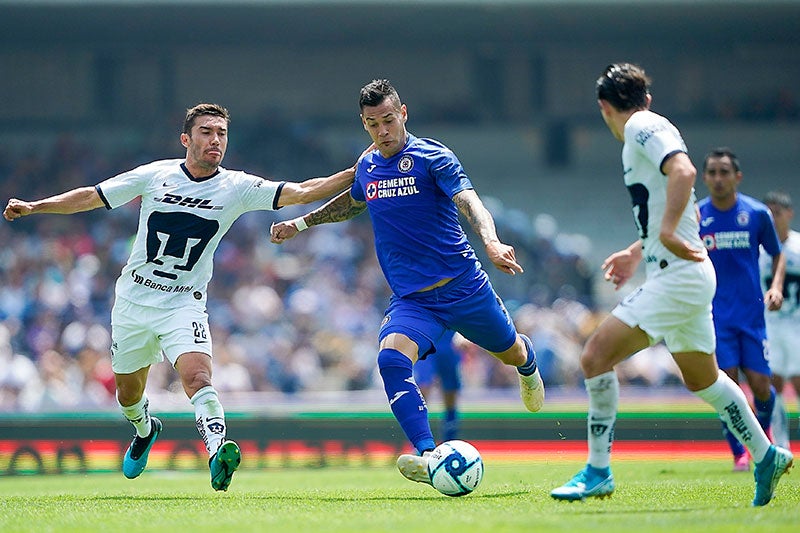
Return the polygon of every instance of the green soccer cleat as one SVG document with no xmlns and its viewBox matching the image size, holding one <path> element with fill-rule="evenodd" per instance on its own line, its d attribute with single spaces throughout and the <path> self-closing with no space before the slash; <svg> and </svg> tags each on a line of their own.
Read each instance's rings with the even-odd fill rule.
<svg viewBox="0 0 800 533">
<path fill-rule="evenodd" d="M 241 453 L 238 445 L 233 441 L 228 440 L 223 442 L 214 455 L 209 461 L 209 465 L 211 476 L 211 486 L 217 491 L 227 491 L 232 479 L 234 472 L 239 468 L 241 461 Z"/>
</svg>

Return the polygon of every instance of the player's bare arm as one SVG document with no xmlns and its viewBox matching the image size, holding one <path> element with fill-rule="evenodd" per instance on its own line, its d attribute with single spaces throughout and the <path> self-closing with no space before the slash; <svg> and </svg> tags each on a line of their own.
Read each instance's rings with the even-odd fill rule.
<svg viewBox="0 0 800 533">
<path fill-rule="evenodd" d="M 764 303 L 769 311 L 779 311 L 783 304 L 783 289 L 785 277 L 786 263 L 786 258 L 785 254 L 781 253 L 772 257 L 772 282 L 764 296 Z"/>
<path fill-rule="evenodd" d="M 686 153 L 680 152 L 668 158 L 661 169 L 667 176 L 667 188 L 665 212 L 663 216 L 659 238 L 662 244 L 671 252 L 683 259 L 699 262 L 705 261 L 707 254 L 705 248 L 699 249 L 694 248 L 686 241 L 675 234 L 681 217 L 690 199 L 696 178 L 696 169 Z"/>
<path fill-rule="evenodd" d="M 96 209 L 104 205 L 100 196 L 94 187 L 88 186 L 79 188 L 57 195 L 33 202 L 29 202 L 13 198 L 9 200 L 3 214 L 4 218 L 9 221 L 33 214 L 71 214 Z"/>
<path fill-rule="evenodd" d="M 615 290 L 621 288 L 627 281 L 633 277 L 642 259 L 642 244 L 641 240 L 637 240 L 626 248 L 612 254 L 606 258 L 601 267 L 604 272 L 604 280 L 612 282 L 615 286 Z"/>
<path fill-rule="evenodd" d="M 351 186 L 353 182 L 355 174 L 355 166 L 326 177 L 313 178 L 297 183 L 287 181 L 281 191 L 278 205 L 282 207 L 287 205 L 306 204 L 327 198 L 343 191 Z"/>
<path fill-rule="evenodd" d="M 514 248 L 501 242 L 496 233 L 496 229 L 493 218 L 473 189 L 467 189 L 454 195 L 453 200 L 460 212 L 467 220 L 475 232 L 479 236 L 485 247 L 490 260 L 499 270 L 512 275 L 523 272 L 523 268 L 517 263 Z"/>
<path fill-rule="evenodd" d="M 331 197 L 348 189 L 353 184 L 357 162 L 353 166 L 327 177 L 312 178 L 299 183 L 287 182 L 282 189 L 278 204 L 282 207 L 287 205 L 306 204 Z M 373 142 L 362 152 L 357 160 L 376 148 Z"/>
<path fill-rule="evenodd" d="M 271 235 L 271 242 L 278 244 L 293 237 L 300 231 L 308 227 L 321 224 L 339 222 L 353 218 L 363 212 L 367 208 L 366 203 L 354 199 L 348 190 L 343 192 L 321 207 L 297 219 L 277 223 L 273 224 L 270 231 Z"/>
</svg>

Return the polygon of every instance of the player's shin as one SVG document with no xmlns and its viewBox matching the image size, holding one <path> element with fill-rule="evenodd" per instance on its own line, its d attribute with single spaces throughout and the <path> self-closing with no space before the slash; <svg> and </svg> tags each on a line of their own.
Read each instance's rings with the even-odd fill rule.
<svg viewBox="0 0 800 533">
<path fill-rule="evenodd" d="M 729 429 L 748 450 L 756 463 L 763 459 L 770 447 L 770 442 L 749 406 L 746 398 L 741 389 L 724 372 L 720 371 L 716 382 L 707 388 L 695 392 L 696 395 L 711 405 L 718 413 Z"/>
<path fill-rule="evenodd" d="M 585 380 L 585 385 L 589 398 L 589 407 L 587 424 L 589 451 L 588 464 L 596 468 L 605 468 L 610 466 L 610 457 L 614 434 L 614 428 L 618 409 L 619 393 L 619 385 L 617 373 L 613 370 Z"/>
<path fill-rule="evenodd" d="M 119 405 L 122 413 L 131 423 L 136 428 L 136 434 L 140 437 L 147 437 L 151 431 L 151 420 L 149 412 L 149 401 L 147 395 L 143 393 L 141 399 L 133 405 L 127 406 Z"/>
<path fill-rule="evenodd" d="M 195 408 L 195 417 L 197 429 L 207 449 L 209 456 L 213 456 L 225 438 L 226 434 L 226 427 L 224 411 L 216 391 L 212 386 L 208 386 L 201 389 L 194 394 L 190 400 Z"/>
<path fill-rule="evenodd" d="M 419 453 L 436 448 L 429 422 L 427 404 L 413 377 L 411 360 L 400 352 L 393 349 L 381 349 L 378 358 L 378 364 L 391 410 L 407 437 Z"/>
</svg>

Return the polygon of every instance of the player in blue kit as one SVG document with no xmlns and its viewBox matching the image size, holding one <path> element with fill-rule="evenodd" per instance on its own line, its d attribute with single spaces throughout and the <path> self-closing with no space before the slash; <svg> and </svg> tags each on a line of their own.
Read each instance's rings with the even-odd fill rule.
<svg viewBox="0 0 800 533">
<path fill-rule="evenodd" d="M 414 378 L 425 398 L 429 398 L 437 377 L 442 394 L 444 407 L 444 418 L 441 425 L 442 440 L 447 441 L 459 438 L 459 418 L 458 397 L 462 386 L 460 369 L 462 354 L 456 346 L 455 331 L 448 330 L 435 345 L 435 352 L 424 358 L 420 358 L 413 367 Z"/>
<path fill-rule="evenodd" d="M 765 433 L 769 434 L 772 414 L 775 402 L 775 390 L 771 382 L 764 311 L 780 309 L 783 299 L 783 285 L 785 266 L 780 243 L 768 207 L 758 200 L 736 191 L 743 177 L 737 156 L 728 148 L 720 147 L 709 152 L 704 159 L 703 178 L 710 195 L 697 203 L 701 216 L 700 234 L 716 270 L 717 288 L 713 301 L 713 318 L 717 341 L 717 358 L 719 367 L 738 384 L 740 370 L 744 375 L 753 393 L 756 416 Z M 723 433 L 732 450 L 735 471 L 749 471 L 749 459 L 746 449 L 723 420 Z M 759 258 L 761 246 L 772 259 L 772 284 L 762 294 Z"/>
<path fill-rule="evenodd" d="M 401 473 L 410 480 L 431 484 L 427 469 L 427 456 L 436 446 L 429 422 L 425 400 L 413 378 L 412 365 L 421 357 L 425 357 L 448 329 L 455 330 L 502 361 L 518 370 L 521 397 L 527 409 L 533 412 L 540 410 L 544 400 L 544 390 L 531 340 L 518 333 L 502 301 L 495 292 L 459 222 L 459 213 L 465 217 L 481 240 L 491 262 L 501 271 L 513 275 L 524 271 L 516 261 L 514 248 L 501 242 L 497 236 L 493 218 L 478 196 L 454 153 L 438 141 L 416 137 L 406 130 L 407 110 L 393 86 L 385 79 L 372 81 L 361 89 L 359 100 L 362 123 L 377 149 L 359 159 L 353 186 L 320 208 L 296 219 L 275 224 L 271 232 L 273 242 L 280 243 L 310 226 L 346 220 L 368 210 L 373 226 L 376 254 L 385 277 L 393 293 L 379 331 L 379 351 L 377 362 L 391 410 L 417 453 L 401 455 L 397 462 Z"/>
</svg>

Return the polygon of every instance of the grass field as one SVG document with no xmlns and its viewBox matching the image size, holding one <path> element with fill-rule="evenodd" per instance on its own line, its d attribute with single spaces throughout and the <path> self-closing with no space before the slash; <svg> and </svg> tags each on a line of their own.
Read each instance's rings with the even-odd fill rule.
<svg viewBox="0 0 800 533">
<path fill-rule="evenodd" d="M 210 488 L 207 472 L 146 472 L 133 482 L 118 474 L 18 476 L 0 478 L 0 532 L 92 531 L 131 532 L 208 530 L 246 532 L 414 532 L 537 532 L 548 531 L 639 532 L 643 531 L 766 532 L 798 531 L 800 527 L 800 475 L 783 476 L 774 500 L 764 508 L 751 508 L 753 489 L 752 474 L 731 473 L 729 460 L 618 460 L 613 466 L 618 489 L 611 499 L 572 503 L 553 501 L 548 491 L 567 480 L 583 463 L 576 460 L 520 463 L 502 462 L 486 464 L 486 476 L 476 492 L 463 498 L 449 498 L 424 485 L 408 482 L 392 467 L 295 468 L 240 471 L 227 493 L 216 493 Z"/>
</svg>

